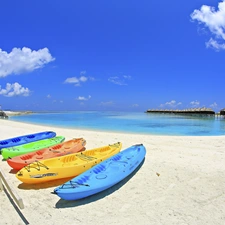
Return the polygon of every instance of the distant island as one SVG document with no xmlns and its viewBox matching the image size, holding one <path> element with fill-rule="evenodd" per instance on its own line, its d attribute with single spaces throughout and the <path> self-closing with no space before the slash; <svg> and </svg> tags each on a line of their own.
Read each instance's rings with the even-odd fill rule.
<svg viewBox="0 0 225 225">
<path fill-rule="evenodd" d="M 9 110 L 6 111 L 0 110 L 0 118 L 3 119 L 8 119 L 9 116 L 14 116 L 19 115 L 30 114 L 34 112 L 30 111 L 7 111 Z"/>
<path fill-rule="evenodd" d="M 7 114 L 3 111 L 0 110 L 0 118 L 3 119 L 8 119 L 8 118 Z"/>
</svg>

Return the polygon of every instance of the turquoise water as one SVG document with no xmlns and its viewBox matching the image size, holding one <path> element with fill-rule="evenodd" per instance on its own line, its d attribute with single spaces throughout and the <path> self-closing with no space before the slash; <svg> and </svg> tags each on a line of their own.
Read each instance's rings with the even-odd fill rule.
<svg viewBox="0 0 225 225">
<path fill-rule="evenodd" d="M 119 132 L 124 132 L 159 135 L 171 135 L 194 136 L 204 136 L 225 135 L 225 121 L 224 117 L 204 116 L 205 117 L 158 114 L 153 114 L 141 112 L 136 113 L 126 112 L 108 112 L 86 111 L 78 112 L 43 113 L 35 113 L 27 115 L 15 116 L 10 117 L 10 120 L 30 123 L 37 124 L 55 126 L 59 127 L 72 128 L 94 130 L 101 130 Z"/>
</svg>

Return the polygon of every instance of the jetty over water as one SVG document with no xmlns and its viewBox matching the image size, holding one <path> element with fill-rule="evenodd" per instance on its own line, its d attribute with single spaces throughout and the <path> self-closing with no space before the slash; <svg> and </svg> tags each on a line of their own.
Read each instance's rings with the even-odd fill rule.
<svg viewBox="0 0 225 225">
<path fill-rule="evenodd" d="M 181 110 L 177 109 L 173 110 L 175 109 L 149 109 L 145 112 L 148 113 L 154 113 L 171 114 L 175 114 L 192 115 L 215 115 L 215 113 L 211 108 L 207 108 L 203 107 L 204 108 L 190 108 Z"/>
<path fill-rule="evenodd" d="M 220 115 L 221 115 L 225 116 L 225 108 L 221 110 L 220 111 Z"/>
</svg>

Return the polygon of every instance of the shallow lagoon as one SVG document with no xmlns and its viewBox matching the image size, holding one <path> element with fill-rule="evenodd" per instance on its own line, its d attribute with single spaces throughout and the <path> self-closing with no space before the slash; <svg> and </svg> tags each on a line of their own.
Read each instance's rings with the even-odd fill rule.
<svg viewBox="0 0 225 225">
<path fill-rule="evenodd" d="M 16 116 L 10 116 L 10 120 L 37 124 L 79 129 L 98 130 L 118 132 L 138 133 L 142 134 L 163 135 L 202 136 L 206 136 L 225 135 L 225 121 L 224 117 L 210 116 L 187 116 L 171 114 L 156 114 L 140 112 L 110 112 L 88 111 L 75 111 L 71 112 L 45 112 Z"/>
</svg>

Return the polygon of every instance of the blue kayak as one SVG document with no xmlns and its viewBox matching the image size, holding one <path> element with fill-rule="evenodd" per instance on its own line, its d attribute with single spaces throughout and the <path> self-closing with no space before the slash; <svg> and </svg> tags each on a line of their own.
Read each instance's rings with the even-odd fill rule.
<svg viewBox="0 0 225 225">
<path fill-rule="evenodd" d="M 42 132 L 31 134 L 25 135 L 3 140 L 0 140 L 0 149 L 5 148 L 16 146 L 33 142 L 49 138 L 52 138 L 56 136 L 56 133 L 52 131 L 44 131 L 46 132 Z"/>
<path fill-rule="evenodd" d="M 139 145 L 134 145 L 126 149 L 106 160 L 93 167 L 80 175 L 65 183 L 59 187 L 55 188 L 54 193 L 58 195 L 61 198 L 65 200 L 75 200 L 84 198 L 100 192 L 109 188 L 121 181 L 133 172 L 141 163 L 144 159 L 146 154 L 146 148 L 141 144 Z"/>
</svg>

